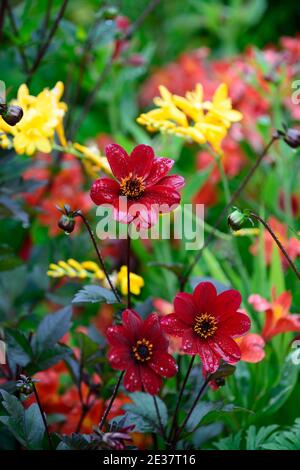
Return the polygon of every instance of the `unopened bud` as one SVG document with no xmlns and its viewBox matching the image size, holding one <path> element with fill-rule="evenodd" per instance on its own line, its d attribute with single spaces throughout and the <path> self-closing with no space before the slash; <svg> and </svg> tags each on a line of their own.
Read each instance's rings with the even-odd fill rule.
<svg viewBox="0 0 300 470">
<path fill-rule="evenodd" d="M 0 110 L 2 117 L 5 122 L 11 126 L 14 126 L 22 119 L 23 115 L 23 111 L 21 107 L 16 105 L 1 105 L 1 109 Z"/>
<path fill-rule="evenodd" d="M 248 216 L 246 215 L 238 209 L 236 207 L 229 215 L 227 221 L 230 228 L 234 231 L 240 230 L 248 219 Z"/>
<path fill-rule="evenodd" d="M 64 232 L 68 234 L 72 233 L 75 227 L 75 221 L 73 217 L 74 216 L 63 214 L 60 219 L 58 223 L 59 228 L 61 228 Z"/>
<path fill-rule="evenodd" d="M 288 129 L 287 129 L 285 133 L 283 138 L 286 143 L 292 148 L 298 148 L 300 145 L 300 130 L 292 128 Z"/>
<path fill-rule="evenodd" d="M 103 18 L 107 20 L 112 20 L 116 18 L 118 14 L 118 10 L 116 7 L 112 6 L 111 6 L 103 9 L 102 14 Z"/>
</svg>

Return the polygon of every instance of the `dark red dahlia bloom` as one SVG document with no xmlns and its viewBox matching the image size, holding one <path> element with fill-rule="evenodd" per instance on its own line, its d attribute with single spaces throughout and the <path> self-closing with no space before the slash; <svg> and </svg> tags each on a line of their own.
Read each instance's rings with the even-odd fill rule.
<svg viewBox="0 0 300 470">
<path fill-rule="evenodd" d="M 161 319 L 161 325 L 167 334 L 182 337 L 182 349 L 188 354 L 194 355 L 198 353 L 202 361 L 204 375 L 212 373 L 218 369 L 221 359 L 230 364 L 238 362 L 241 358 L 241 352 L 239 347 L 233 338 L 242 336 L 250 329 L 250 320 L 248 316 L 237 311 L 241 303 L 241 296 L 239 292 L 234 290 L 229 290 L 217 295 L 217 292 L 213 284 L 209 282 L 202 282 L 197 286 L 192 294 L 181 292 L 177 294 L 174 300 L 174 308 L 175 312 L 166 316 Z"/>
<path fill-rule="evenodd" d="M 122 315 L 122 325 L 109 327 L 106 334 L 109 345 L 108 358 L 111 365 L 114 369 L 126 371 L 124 378 L 124 386 L 130 392 L 143 390 L 153 395 L 158 393 L 162 383 L 162 377 L 171 377 L 177 373 L 177 366 L 173 357 L 167 353 L 168 346 L 168 342 L 163 333 L 157 315 L 152 313 L 146 320 L 142 320 L 136 312 L 130 309 L 126 309 Z"/>
<path fill-rule="evenodd" d="M 135 147 L 129 156 L 123 148 L 116 144 L 108 144 L 106 148 L 106 155 L 115 179 L 104 177 L 97 180 L 93 183 L 90 194 L 93 201 L 96 205 L 108 204 L 113 206 L 115 218 L 121 222 L 128 223 L 134 221 L 138 227 L 147 228 L 156 223 L 159 213 L 165 213 L 174 210 L 179 203 L 181 198 L 178 189 L 184 185 L 184 178 L 178 175 L 166 176 L 175 161 L 165 158 L 155 157 L 152 147 L 145 145 L 139 145 Z"/>
</svg>

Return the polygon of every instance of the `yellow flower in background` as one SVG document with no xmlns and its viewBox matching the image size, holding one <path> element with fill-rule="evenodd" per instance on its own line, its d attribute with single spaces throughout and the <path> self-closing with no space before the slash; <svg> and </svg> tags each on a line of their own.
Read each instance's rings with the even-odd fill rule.
<svg viewBox="0 0 300 470">
<path fill-rule="evenodd" d="M 36 96 L 30 95 L 27 85 L 23 84 L 19 87 L 17 98 L 12 103 L 20 106 L 23 110 L 23 117 L 17 125 L 13 126 L 9 126 L 0 117 L 0 130 L 1 130 L 12 137 L 12 144 L 18 154 L 22 154 L 33 155 L 37 150 L 46 153 L 51 153 L 55 131 L 57 133 L 62 145 L 66 145 L 66 141 L 63 128 L 63 119 L 67 109 L 67 105 L 60 101 L 64 90 L 64 86 L 62 82 L 58 82 L 53 89 L 46 88 Z"/>
<path fill-rule="evenodd" d="M 65 277 L 83 279 L 98 280 L 104 287 L 109 288 L 104 272 L 99 267 L 94 261 L 89 261 L 79 262 L 72 258 L 71 258 L 66 261 L 60 260 L 57 264 L 51 263 L 47 272 L 48 277 L 59 278 Z M 122 295 L 127 295 L 128 291 L 127 282 L 127 267 L 123 265 L 118 273 L 114 272 L 110 277 L 114 285 L 121 290 Z M 130 274 L 130 289 L 132 294 L 139 295 L 144 284 L 144 281 L 142 277 L 132 272 Z"/>
<path fill-rule="evenodd" d="M 149 132 L 158 131 L 175 135 L 200 144 L 209 143 L 216 151 L 221 153 L 221 144 L 232 124 L 242 119 L 242 114 L 232 108 L 231 100 L 228 96 L 228 89 L 226 84 L 222 84 L 217 88 L 211 101 L 203 101 L 203 88 L 201 84 L 197 84 L 194 91 L 190 91 L 186 93 L 185 97 L 173 95 L 163 86 L 158 87 L 162 97 L 157 97 L 153 100 L 157 108 L 141 115 L 137 118 L 137 122 L 145 126 Z"/>
<path fill-rule="evenodd" d="M 101 156 L 99 150 L 96 146 L 92 147 L 87 147 L 82 145 L 78 143 L 74 143 L 73 148 L 78 151 L 82 154 L 82 162 L 88 175 L 94 178 L 98 177 L 100 171 L 104 171 L 106 174 L 111 175 L 112 173 L 107 158 L 103 156 Z"/>
<path fill-rule="evenodd" d="M 121 292 L 124 296 L 128 294 L 127 275 L 128 269 L 127 271 L 127 266 L 122 266 L 117 276 L 117 287 L 119 287 Z M 140 276 L 136 274 L 130 272 L 130 292 L 135 295 L 139 295 L 141 291 L 141 289 L 144 285 L 144 279 Z"/>
</svg>

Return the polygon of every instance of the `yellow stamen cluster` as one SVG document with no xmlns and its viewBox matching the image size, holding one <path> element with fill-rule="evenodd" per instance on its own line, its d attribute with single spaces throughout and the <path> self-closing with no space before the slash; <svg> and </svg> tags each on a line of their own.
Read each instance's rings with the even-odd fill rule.
<svg viewBox="0 0 300 470">
<path fill-rule="evenodd" d="M 142 362 L 148 361 L 151 357 L 153 353 L 153 344 L 144 338 L 142 340 L 138 340 L 132 350 L 134 354 L 135 359 Z"/>
<path fill-rule="evenodd" d="M 158 108 L 139 115 L 137 122 L 145 126 L 151 132 L 158 131 L 175 135 L 200 144 L 209 143 L 217 152 L 221 152 L 221 144 L 233 122 L 239 122 L 242 118 L 242 114 L 232 108 L 231 100 L 228 96 L 228 89 L 226 84 L 222 84 L 218 87 L 213 96 L 212 101 L 203 101 L 203 88 L 201 84 L 197 84 L 195 90 L 186 93 L 185 97 L 171 94 L 164 86 L 160 86 L 159 89 L 161 96 L 154 98 L 154 103 Z"/>
<path fill-rule="evenodd" d="M 145 189 L 145 185 L 142 177 L 136 177 L 131 174 L 130 175 L 122 179 L 120 185 L 121 195 L 125 196 L 132 199 L 136 199 L 142 195 Z"/>
<path fill-rule="evenodd" d="M 208 337 L 213 336 L 217 329 L 217 321 L 214 316 L 207 313 L 206 313 L 195 316 L 195 320 L 194 331 L 200 336 L 205 339 Z"/>
</svg>

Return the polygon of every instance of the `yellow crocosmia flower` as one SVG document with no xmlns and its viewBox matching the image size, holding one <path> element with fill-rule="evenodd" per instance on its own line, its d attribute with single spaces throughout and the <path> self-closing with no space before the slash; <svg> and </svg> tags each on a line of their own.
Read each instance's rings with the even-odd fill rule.
<svg viewBox="0 0 300 470">
<path fill-rule="evenodd" d="M 82 161 L 88 174 L 92 177 L 97 177 L 100 171 L 102 171 L 109 175 L 112 174 L 110 166 L 106 157 L 105 156 L 101 156 L 99 151 L 96 146 L 92 147 L 87 147 L 82 145 L 78 143 L 74 143 L 73 146 L 74 149 L 82 153 L 83 157 Z"/>
<path fill-rule="evenodd" d="M 68 265 L 72 268 L 77 272 L 77 277 L 82 278 L 80 279 L 84 279 L 89 276 L 88 275 L 87 271 L 85 270 L 79 262 L 72 258 L 67 260 Z"/>
<path fill-rule="evenodd" d="M 259 235 L 260 231 L 260 229 L 258 228 L 245 228 L 233 232 L 233 235 L 236 236 L 255 236 Z"/>
<path fill-rule="evenodd" d="M 100 280 L 104 279 L 105 276 L 104 273 L 95 262 L 91 261 L 85 261 L 81 263 L 82 268 L 88 271 L 92 272 L 95 278 Z"/>
<path fill-rule="evenodd" d="M 3 134 L 0 130 L 0 147 L 4 149 L 6 149 L 10 148 L 11 144 L 11 143 L 8 137 L 4 132 Z"/>
<path fill-rule="evenodd" d="M 201 144 L 208 143 L 220 154 L 222 154 L 221 147 L 222 141 L 226 136 L 231 124 L 242 119 L 242 114 L 232 108 L 231 100 L 228 96 L 228 89 L 226 84 L 221 84 L 215 92 L 212 101 L 203 101 L 203 88 L 201 84 L 197 84 L 194 91 L 188 91 L 184 97 L 176 95 L 172 95 L 165 87 L 161 86 L 159 88 L 161 96 L 154 99 L 154 104 L 158 107 L 146 113 L 142 113 L 137 119 L 138 123 L 146 127 L 148 131 L 153 132 L 158 131 L 179 136 L 191 141 Z"/>
<path fill-rule="evenodd" d="M 134 273 L 130 272 L 130 292 L 135 295 L 139 295 L 141 291 L 141 289 L 144 285 L 144 279 L 140 276 Z M 122 266 L 120 270 L 117 275 L 117 285 L 120 289 L 120 290 L 123 295 L 127 295 L 128 293 L 127 276 L 127 266 Z"/>
<path fill-rule="evenodd" d="M 17 153 L 22 154 L 33 155 L 37 150 L 46 153 L 51 153 L 55 131 L 57 132 L 62 145 L 66 145 L 66 141 L 63 128 L 63 119 L 67 109 L 67 105 L 60 101 L 64 88 L 62 82 L 58 82 L 53 89 L 44 88 L 37 96 L 30 95 L 29 90 L 26 84 L 22 84 L 19 88 L 16 99 L 12 103 L 22 107 L 23 111 L 23 118 L 14 126 L 3 126 L 3 120 L 0 120 L 0 129 L 13 136 L 13 145 Z"/>
<path fill-rule="evenodd" d="M 65 273 L 64 269 L 60 268 L 57 264 L 51 263 L 49 266 L 49 271 L 48 269 L 47 274 L 49 277 L 58 278 L 62 277 L 66 274 Z"/>
<path fill-rule="evenodd" d="M 204 103 L 204 108 L 208 111 L 208 115 L 211 119 L 215 118 L 219 120 L 223 123 L 226 128 L 229 128 L 233 122 L 237 122 L 241 120 L 243 116 L 239 111 L 232 109 L 232 104 L 231 100 L 228 96 L 228 89 L 227 85 L 223 83 L 217 89 L 214 94 L 211 102 L 208 101 Z"/>
<path fill-rule="evenodd" d="M 78 277 L 76 270 L 72 268 L 72 267 L 68 265 L 68 263 L 62 260 L 58 262 L 58 266 L 64 269 L 66 275 L 69 277 L 73 278 Z"/>
</svg>

